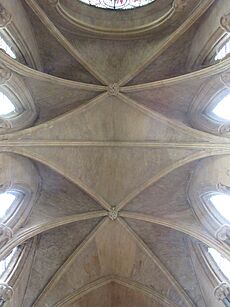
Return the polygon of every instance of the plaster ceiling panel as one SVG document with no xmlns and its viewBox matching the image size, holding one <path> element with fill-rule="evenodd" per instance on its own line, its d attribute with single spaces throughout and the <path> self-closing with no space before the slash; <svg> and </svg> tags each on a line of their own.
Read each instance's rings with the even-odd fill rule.
<svg viewBox="0 0 230 307">
<path fill-rule="evenodd" d="M 140 291 L 129 288 L 126 287 L 115 282 L 116 283 L 112 283 L 112 290 L 111 288 L 112 296 L 112 302 L 111 307 L 123 306 L 128 307 L 138 307 L 142 306 L 149 307 L 165 307 L 169 305 L 158 300 L 154 300 L 156 299 L 149 297 Z"/>
<path fill-rule="evenodd" d="M 167 297 L 168 299 L 173 301 L 176 306 L 184 306 L 185 301 L 174 285 L 170 281 L 167 276 L 147 252 L 139 246 L 137 241 L 120 222 L 116 222 L 107 220 L 97 230 L 82 246 L 82 248 L 75 251 L 68 262 L 60 269 L 59 274 L 54 277 L 50 285 L 41 297 L 36 306 L 43 306 L 44 303 L 51 305 L 61 301 L 66 297 L 70 297 L 76 292 L 81 292 L 87 284 L 89 287 L 91 283 L 96 282 L 105 277 L 113 276 L 125 280 L 131 280 L 140 284 L 147 285 L 152 293 L 156 292 Z M 155 276 L 154 280 L 151 276 Z"/>
<path fill-rule="evenodd" d="M 91 146 L 71 147 L 63 147 L 58 150 L 54 147 L 43 147 L 37 147 L 20 149 L 20 153 L 27 155 L 39 161 L 49 165 L 52 168 L 80 186 L 102 203 L 106 202 L 112 205 L 116 205 L 124 200 L 130 194 L 141 190 L 153 181 L 157 180 L 171 170 L 177 167 L 181 164 L 185 164 L 197 158 L 198 153 L 194 150 L 182 149 L 161 149 L 137 147 L 106 147 L 102 146 L 96 147 L 92 150 Z"/>
<path fill-rule="evenodd" d="M 80 89 L 76 84 L 75 88 L 72 86 L 62 85 L 55 82 L 55 80 L 49 81 L 45 80 L 39 80 L 35 78 L 27 77 L 23 77 L 24 81 L 26 85 L 30 91 L 34 100 L 35 104 L 39 114 L 36 124 L 37 125 L 41 123 L 54 118 L 62 114 L 72 110 L 80 106 L 86 104 L 90 100 L 91 100 L 101 93 L 90 88 L 87 90 Z"/>
<path fill-rule="evenodd" d="M 196 161 L 176 169 L 165 176 L 155 183 L 143 191 L 128 203 L 124 208 L 124 209 L 128 211 L 137 212 L 156 217 L 163 218 L 178 218 L 178 220 L 182 219 L 184 222 L 192 217 L 194 218 L 192 211 L 188 202 L 187 195 L 187 187 L 189 183 L 192 174 L 198 162 Z"/>
<path fill-rule="evenodd" d="M 18 278 L 13 285 L 12 283 L 11 286 L 13 286 L 14 290 L 14 294 L 12 299 L 10 302 L 10 307 L 14 307 L 23 306 L 23 302 L 25 293 L 27 288 L 28 281 L 30 276 L 33 259 L 35 251 L 37 239 L 33 239 L 33 240 L 26 242 L 25 245 L 28 245 L 24 248 L 28 249 L 28 253 L 26 250 L 26 259 L 23 264 L 22 272 L 19 274 Z"/>
<path fill-rule="evenodd" d="M 201 140 L 206 140 L 204 136 L 196 131 L 188 128 L 184 125 L 176 123 L 161 115 L 142 108 L 136 102 L 126 98 L 124 95 L 118 97 L 106 95 L 102 95 L 93 99 L 87 104 L 52 121 L 28 130 L 17 133 L 16 136 L 10 136 L 11 140 L 15 138 L 27 141 L 31 139 L 36 140 L 46 140 L 61 141 L 65 140 L 78 141 L 130 141 L 180 142 L 185 142 Z"/>
<path fill-rule="evenodd" d="M 38 246 L 37 245 L 35 256 L 27 289 L 23 306 L 31 306 L 34 301 L 39 294 L 49 281 L 53 275 L 63 263 L 70 255 L 73 251 L 98 223 L 100 219 L 95 219 L 88 221 L 82 221 L 57 228 L 42 234 L 39 239 Z"/>
<path fill-rule="evenodd" d="M 202 307 L 206 306 L 203 300 L 196 274 L 194 270 L 192 261 L 190 255 L 188 244 L 188 240 L 187 236 L 175 230 L 166 227 L 140 221 L 127 220 L 128 223 L 136 233 L 140 236 L 150 249 L 154 253 L 160 258 L 162 262 L 168 269 L 171 273 L 179 282 L 192 299 L 197 307 Z"/>
<path fill-rule="evenodd" d="M 71 307 L 91 307 L 95 306 L 106 307 L 111 307 L 112 305 L 112 286 L 111 284 L 107 284 L 89 292 L 89 293 L 78 299 L 73 303 L 68 303 L 68 306 Z"/>
<path fill-rule="evenodd" d="M 149 307 L 170 307 L 167 303 L 160 302 L 160 301 L 148 296 L 139 290 L 135 289 L 129 288 L 116 282 L 111 282 L 94 290 L 93 290 L 79 299 L 77 299 L 74 303 L 70 303 L 68 307 L 92 307 L 96 306 L 105 307 L 115 307 L 119 306 L 132 307 L 138 307 L 142 306 Z"/>
<path fill-rule="evenodd" d="M 31 227 L 36 226 L 48 223 L 64 217 L 71 216 L 83 213 L 95 211 L 102 210 L 102 207 L 94 200 L 79 188 L 71 182 L 65 179 L 64 177 L 53 171 L 51 169 L 40 164 L 37 164 L 42 181 L 40 196 L 35 206 L 34 206 L 30 216 L 26 224 L 23 228 L 29 229 Z"/>
<path fill-rule="evenodd" d="M 181 36 L 165 50 L 160 53 L 156 60 L 155 59 L 145 68 L 128 83 L 130 85 L 146 83 L 160 80 L 170 78 L 184 74 L 190 72 L 187 64 L 187 60 L 190 49 L 190 47 L 197 29 L 197 24 L 194 24 L 191 29 L 185 32 L 185 34 Z"/>
<path fill-rule="evenodd" d="M 114 40 L 96 39 L 75 37 L 77 36 L 68 34 L 67 36 L 72 44 L 84 58 L 86 62 L 89 62 L 100 74 L 108 84 L 115 83 L 120 83 L 127 75 L 132 74 L 137 70 L 150 58 L 154 56 L 160 46 L 165 42 L 166 38 L 151 38 L 139 40 Z M 92 50 L 94 50 L 93 55 Z"/>
<path fill-rule="evenodd" d="M 44 72 L 61 78 L 79 81 L 87 83 L 99 84 L 99 82 L 63 47 L 52 34 L 43 24 L 28 6 L 23 2 L 24 6 L 31 23 L 35 36 L 38 46 L 38 48 L 43 66 L 43 70 Z"/>
<path fill-rule="evenodd" d="M 173 83 L 173 79 L 167 83 L 158 85 L 153 83 L 152 87 L 151 89 L 151 85 L 148 89 L 138 89 L 132 92 L 128 92 L 130 88 L 126 87 L 127 91 L 125 94 L 132 99 L 145 106 L 149 108 L 162 114 L 167 117 L 184 123 L 190 126 L 190 120 L 188 114 L 188 110 L 197 94 L 204 83 L 209 81 L 211 79 L 207 77 L 205 78 L 194 78 L 186 80 L 181 80 Z"/>
</svg>

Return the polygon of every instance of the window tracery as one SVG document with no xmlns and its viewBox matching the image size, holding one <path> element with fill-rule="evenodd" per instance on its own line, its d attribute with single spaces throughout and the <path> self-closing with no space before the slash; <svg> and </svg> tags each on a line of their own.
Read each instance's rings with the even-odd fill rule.
<svg viewBox="0 0 230 307">
<path fill-rule="evenodd" d="M 214 57 L 214 60 L 217 61 L 222 60 L 228 56 L 230 52 L 230 39 L 228 34 L 227 36 L 227 40 L 225 37 L 224 42 L 223 42 L 218 46 L 214 49 L 216 49 L 216 53 Z"/>
<path fill-rule="evenodd" d="M 94 6 L 100 8 L 116 10 L 126 10 L 133 9 L 135 8 L 144 6 L 149 4 L 155 1 L 156 0 L 80 0 L 80 1 L 89 5 Z"/>
</svg>

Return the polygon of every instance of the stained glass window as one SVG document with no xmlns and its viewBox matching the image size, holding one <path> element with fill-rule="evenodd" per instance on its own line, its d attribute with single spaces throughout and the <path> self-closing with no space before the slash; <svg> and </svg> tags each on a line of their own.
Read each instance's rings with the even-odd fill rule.
<svg viewBox="0 0 230 307">
<path fill-rule="evenodd" d="M 14 105 L 6 95 L 2 92 L 0 92 L 0 116 L 5 116 L 10 114 L 14 112 L 15 111 L 15 107 Z"/>
<path fill-rule="evenodd" d="M 15 53 L 12 49 L 6 42 L 2 36 L 0 34 L 0 49 L 2 49 L 11 57 L 15 59 L 16 59 L 16 55 Z"/>
<path fill-rule="evenodd" d="M 82 2 L 86 3 L 86 4 L 101 8 L 108 9 L 118 10 L 135 9 L 133 8 L 144 6 L 155 1 L 156 0 L 79 0 Z"/>
</svg>

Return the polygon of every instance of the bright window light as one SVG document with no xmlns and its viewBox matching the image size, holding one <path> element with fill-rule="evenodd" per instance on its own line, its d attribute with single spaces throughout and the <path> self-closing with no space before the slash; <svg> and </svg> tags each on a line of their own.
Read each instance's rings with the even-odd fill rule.
<svg viewBox="0 0 230 307">
<path fill-rule="evenodd" d="M 16 55 L 11 48 L 1 36 L 0 37 L 0 49 L 3 49 L 8 55 L 14 59 L 16 59 Z"/>
<path fill-rule="evenodd" d="M 214 108 L 212 111 L 215 115 L 221 118 L 226 120 L 230 120 L 230 94 L 227 94 Z"/>
<path fill-rule="evenodd" d="M 3 193 L 1 193 L 0 196 L 0 218 L 3 218 L 5 215 L 7 211 L 13 203 L 15 201 L 16 197 L 14 194 L 7 192 Z"/>
<path fill-rule="evenodd" d="M 8 97 L 1 92 L 0 93 L 0 116 L 2 115 L 6 115 L 11 113 L 15 111 L 15 107 L 13 103 L 10 101 Z"/>
<path fill-rule="evenodd" d="M 9 266 L 9 265 L 13 259 L 16 253 L 18 248 L 16 247 L 15 247 L 8 256 L 4 259 L 0 261 L 0 276 L 3 275 Z"/>
<path fill-rule="evenodd" d="M 212 248 L 208 248 L 208 251 L 219 268 L 222 272 L 227 278 L 229 281 L 230 279 L 230 262 L 225 258 L 221 256 L 221 254 L 214 249 Z"/>
<path fill-rule="evenodd" d="M 222 194 L 217 194 L 210 197 L 210 200 L 216 209 L 224 218 L 230 222 L 230 195 Z"/>
<path fill-rule="evenodd" d="M 227 56 L 230 52 L 230 40 L 228 40 L 218 51 L 214 59 L 217 61 L 218 60 L 220 60 L 226 57 L 226 54 Z"/>
<path fill-rule="evenodd" d="M 135 9 L 133 8 L 144 6 L 155 1 L 156 0 L 80 0 L 80 1 L 93 6 L 103 8 L 105 9 L 120 10 Z"/>
</svg>

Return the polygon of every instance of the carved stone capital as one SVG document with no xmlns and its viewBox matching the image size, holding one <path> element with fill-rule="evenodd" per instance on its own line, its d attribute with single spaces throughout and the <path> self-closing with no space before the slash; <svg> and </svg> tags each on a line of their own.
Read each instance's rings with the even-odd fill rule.
<svg viewBox="0 0 230 307">
<path fill-rule="evenodd" d="M 119 85 L 115 83 L 114 84 L 110 84 L 108 87 L 108 91 L 109 95 L 113 96 L 117 96 L 119 93 Z"/>
<path fill-rule="evenodd" d="M 109 210 L 108 215 L 111 220 L 116 220 L 118 216 L 118 209 L 117 211 L 116 207 L 113 207 Z"/>
<path fill-rule="evenodd" d="M 229 225 L 225 224 L 227 225 L 222 225 L 217 231 L 215 235 L 218 240 L 222 241 L 226 241 L 230 239 L 230 225 Z"/>
<path fill-rule="evenodd" d="M 1 243 L 6 241 L 6 242 L 10 240 L 12 238 L 13 234 L 13 233 L 12 229 L 4 224 L 0 224 L 0 241 Z"/>
<path fill-rule="evenodd" d="M 222 193 L 229 194 L 230 194 L 230 187 L 221 183 L 218 183 L 217 186 L 217 190 Z"/>
<path fill-rule="evenodd" d="M 3 84 L 4 84 L 10 79 L 12 74 L 11 70 L 3 66 L 0 66 L 0 85 Z"/>
<path fill-rule="evenodd" d="M 223 29 L 227 32 L 230 32 L 230 13 L 229 13 L 225 15 L 223 15 L 220 19 L 220 24 Z"/>
<path fill-rule="evenodd" d="M 0 283 L 0 299 L 1 299 L 5 302 L 9 301 L 12 297 L 13 295 L 13 291 L 12 286 L 11 288 L 8 284 L 1 282 Z"/>
<path fill-rule="evenodd" d="M 220 79 L 223 84 L 227 87 L 230 87 L 230 71 L 225 71 L 227 72 L 223 72 L 220 76 Z"/>
<path fill-rule="evenodd" d="M 4 183 L 0 182 L 0 193 L 4 193 L 5 192 L 11 188 L 11 181 L 5 181 L 4 179 Z M 0 173 L 3 172 L 3 168 L 1 166 L 0 169 Z"/>
<path fill-rule="evenodd" d="M 222 301 L 227 298 L 229 297 L 230 293 L 230 286 L 226 283 L 224 282 L 220 284 L 214 289 L 214 296 L 218 299 L 216 300 Z"/>
<path fill-rule="evenodd" d="M 219 126 L 218 130 L 219 134 L 225 137 L 225 136 L 228 137 L 230 133 L 230 124 L 224 124 L 220 126 Z"/>
<path fill-rule="evenodd" d="M 7 26 L 11 21 L 11 17 L 12 17 L 10 13 L 4 8 L 2 4 L 0 4 L 0 28 L 3 28 Z"/>
<path fill-rule="evenodd" d="M 186 6 L 188 2 L 188 0 L 174 0 L 173 4 L 173 8 L 176 10 L 183 10 Z"/>
</svg>

